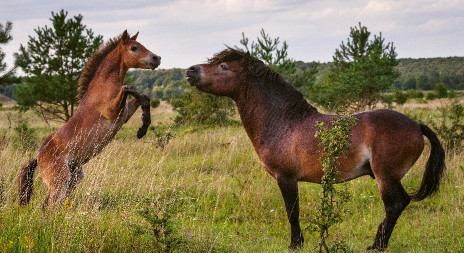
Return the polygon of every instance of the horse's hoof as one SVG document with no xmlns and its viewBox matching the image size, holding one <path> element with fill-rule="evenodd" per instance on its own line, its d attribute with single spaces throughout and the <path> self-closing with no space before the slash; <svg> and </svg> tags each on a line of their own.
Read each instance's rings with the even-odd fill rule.
<svg viewBox="0 0 464 253">
<path fill-rule="evenodd" d="M 288 250 L 297 250 L 302 248 L 303 246 L 304 240 L 302 237 L 301 239 L 294 241 L 292 241 L 288 248 Z"/>
<path fill-rule="evenodd" d="M 385 251 L 386 248 L 382 247 L 380 247 L 374 244 L 374 245 L 368 247 L 367 250 L 370 251 L 376 251 L 378 252 Z"/>
<path fill-rule="evenodd" d="M 139 128 L 137 132 L 137 138 L 139 139 L 146 135 L 147 131 L 147 128 Z"/>
</svg>

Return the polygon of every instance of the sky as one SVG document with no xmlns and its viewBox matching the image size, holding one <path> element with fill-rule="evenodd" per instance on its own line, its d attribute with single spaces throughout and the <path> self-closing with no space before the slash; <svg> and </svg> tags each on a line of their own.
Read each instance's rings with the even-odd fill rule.
<svg viewBox="0 0 464 253">
<path fill-rule="evenodd" d="M 6 61 L 10 67 L 13 62 L 13 53 L 18 51 L 20 44 L 26 45 L 30 36 L 37 37 L 34 31 L 37 27 L 51 26 L 51 12 L 57 13 L 62 9 L 68 12 L 68 18 L 81 14 L 83 18 L 82 22 L 96 34 L 103 35 L 105 41 L 119 35 L 126 29 L 131 35 L 140 32 L 137 40 L 154 53 L 162 56 L 160 69 L 185 68 L 195 64 L 202 63 L 227 46 L 238 46 L 243 32 L 250 41 L 256 40 L 262 28 L 273 38 L 279 37 L 281 41 L 286 41 L 288 45 L 288 56 L 294 60 L 327 62 L 332 60 L 335 50 L 340 47 L 342 41 L 347 41 L 351 27 L 357 26 L 359 22 L 371 32 L 371 36 L 381 33 L 386 42 L 393 42 L 399 58 L 418 58 L 464 56 L 464 1 L 460 0 L 326 0 L 290 0 L 286 1 L 268 0 L 198 0 L 157 0 L 153 1 L 141 0 L 82 0 L 78 1 L 60 0 L 0 0 L 0 23 L 13 22 L 12 41 L 5 45 L 1 45 L 3 51 L 7 54 Z"/>
</svg>

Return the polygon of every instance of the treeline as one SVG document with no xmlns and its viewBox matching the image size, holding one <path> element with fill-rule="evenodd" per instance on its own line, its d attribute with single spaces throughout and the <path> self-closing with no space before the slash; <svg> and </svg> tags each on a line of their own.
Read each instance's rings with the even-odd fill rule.
<svg viewBox="0 0 464 253">
<path fill-rule="evenodd" d="M 178 68 L 174 68 L 172 69 L 162 69 L 154 71 L 144 70 L 135 70 L 128 72 L 125 82 L 126 84 L 135 86 L 138 91 L 147 95 L 153 98 L 164 99 L 176 94 L 182 94 L 188 84 L 185 80 L 184 75 L 185 70 Z"/>
<path fill-rule="evenodd" d="M 429 58 L 413 59 L 409 58 L 405 59 L 400 59 L 396 69 L 400 72 L 400 77 L 394 84 L 395 88 L 406 90 L 412 89 L 427 90 L 434 90 L 437 83 L 442 83 L 447 89 L 464 89 L 464 57 L 449 57 L 445 58 Z"/>
<path fill-rule="evenodd" d="M 448 57 L 444 58 L 399 59 L 399 65 L 395 68 L 399 71 L 400 75 L 393 85 L 392 89 L 409 90 L 434 90 L 437 83 L 442 83 L 447 89 L 464 90 L 464 57 Z M 176 94 L 181 94 L 185 89 L 188 84 L 184 79 L 184 69 L 176 68 L 171 69 L 162 69 L 154 71 L 146 70 L 132 70 L 129 73 L 125 83 L 136 86 L 137 90 L 153 98 L 165 99 L 171 97 Z M 13 86 L 6 86 L 1 94 L 13 99 Z M 300 70 L 310 69 L 311 63 L 296 61 L 296 67 Z M 331 63 L 321 63 L 319 66 L 318 77 L 330 68 Z"/>
<path fill-rule="evenodd" d="M 396 89 L 405 90 L 434 90 L 438 83 L 442 83 L 447 89 L 460 90 L 464 90 L 464 57 L 449 57 L 445 58 L 427 58 L 413 59 L 409 58 L 403 59 L 399 59 L 399 63 L 396 67 L 400 75 L 393 85 L 392 90 Z M 129 71 L 128 84 L 134 85 L 138 91 L 150 96 L 150 97 L 162 99 L 171 97 L 176 94 L 181 94 L 185 89 L 187 84 L 184 78 L 184 74 L 185 70 L 177 68 L 171 69 L 163 69 L 154 71 L 138 70 Z M 302 71 L 310 69 L 312 63 L 308 63 L 300 61 L 296 61 L 296 67 Z M 329 69 L 332 63 L 321 63 L 319 66 L 318 77 Z"/>
</svg>

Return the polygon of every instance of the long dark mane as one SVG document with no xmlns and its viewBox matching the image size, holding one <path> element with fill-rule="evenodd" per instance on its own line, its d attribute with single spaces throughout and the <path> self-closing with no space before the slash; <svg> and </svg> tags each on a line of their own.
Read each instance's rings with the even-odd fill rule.
<svg viewBox="0 0 464 253">
<path fill-rule="evenodd" d="M 278 73 L 258 59 L 252 56 L 249 52 L 245 52 L 239 49 L 235 49 L 228 47 L 228 48 L 214 55 L 212 58 L 208 59 L 208 64 L 218 64 L 222 62 L 238 60 L 240 63 L 246 75 L 248 85 L 257 86 L 263 95 L 272 97 L 276 96 L 284 98 L 289 108 L 301 116 L 306 115 L 306 112 L 311 111 L 317 111 L 317 109 L 309 104 L 307 102 L 304 98 L 303 94 L 294 88 L 292 84 L 286 80 Z"/>
<path fill-rule="evenodd" d="M 79 79 L 78 86 L 79 84 L 77 99 L 80 100 L 84 97 L 89 85 L 95 74 L 99 66 L 103 61 L 107 55 L 117 47 L 121 39 L 122 35 L 116 37 L 111 39 L 101 46 L 96 52 L 92 54 L 84 67 Z"/>
</svg>

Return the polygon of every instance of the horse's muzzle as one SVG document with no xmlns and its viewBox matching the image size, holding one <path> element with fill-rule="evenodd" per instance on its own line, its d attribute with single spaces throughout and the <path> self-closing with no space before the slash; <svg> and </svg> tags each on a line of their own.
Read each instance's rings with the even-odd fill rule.
<svg viewBox="0 0 464 253">
<path fill-rule="evenodd" d="M 160 65 L 161 61 L 161 57 L 154 54 L 152 54 L 146 57 L 150 58 L 148 60 L 148 64 L 153 71 L 155 69 Z"/>
<path fill-rule="evenodd" d="M 194 65 L 187 69 L 185 73 L 187 82 L 192 86 L 196 86 L 200 81 L 201 67 L 198 65 Z"/>
</svg>

